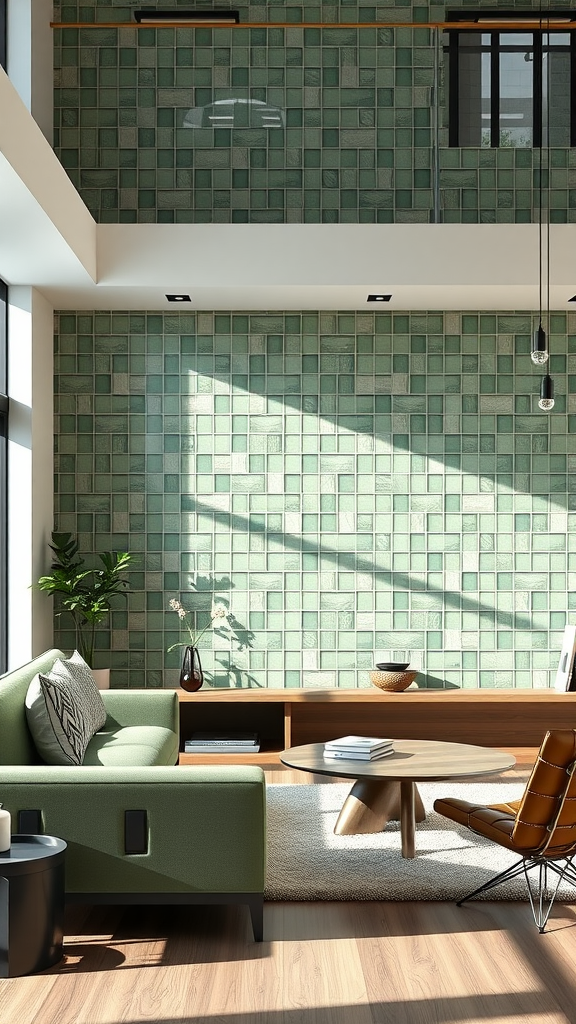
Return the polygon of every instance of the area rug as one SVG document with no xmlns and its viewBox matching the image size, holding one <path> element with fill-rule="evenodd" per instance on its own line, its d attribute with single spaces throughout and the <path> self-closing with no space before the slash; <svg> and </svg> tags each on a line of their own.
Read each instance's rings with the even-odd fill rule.
<svg viewBox="0 0 576 1024">
<path fill-rule="evenodd" d="M 428 817 L 416 827 L 416 858 L 405 860 L 400 854 L 400 822 L 390 822 L 384 831 L 375 835 L 335 836 L 333 829 L 343 802 L 350 789 L 350 784 L 271 784 L 267 786 L 268 856 L 266 900 L 455 900 L 477 887 L 518 859 L 515 855 L 459 826 L 433 811 L 434 799 L 447 796 L 489 803 L 500 803 L 519 798 L 525 787 L 520 783 L 448 783 L 418 784 Z M 522 876 L 486 894 L 489 899 L 527 899 L 526 884 Z M 558 892 L 558 898 L 576 901 L 576 890 L 564 882 Z"/>
</svg>

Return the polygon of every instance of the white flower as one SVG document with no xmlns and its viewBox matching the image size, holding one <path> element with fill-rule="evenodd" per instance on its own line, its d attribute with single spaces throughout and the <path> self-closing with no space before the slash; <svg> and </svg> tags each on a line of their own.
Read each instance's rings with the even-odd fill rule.
<svg viewBox="0 0 576 1024">
<path fill-rule="evenodd" d="M 228 621 L 229 610 L 225 604 L 220 601 L 212 602 L 210 617 L 210 621 L 201 629 L 197 633 L 192 629 L 189 618 L 193 613 L 186 611 L 180 602 L 174 598 L 169 601 L 170 609 L 176 611 L 180 620 L 185 620 L 185 628 L 189 638 L 185 641 L 181 641 L 177 642 L 167 649 L 168 653 L 177 648 L 189 645 L 196 646 L 198 642 L 210 627 L 215 628 L 217 620 L 224 618 Z"/>
</svg>

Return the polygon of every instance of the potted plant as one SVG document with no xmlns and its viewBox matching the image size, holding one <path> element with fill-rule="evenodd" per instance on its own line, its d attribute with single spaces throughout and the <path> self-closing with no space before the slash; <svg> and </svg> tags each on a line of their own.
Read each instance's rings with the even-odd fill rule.
<svg viewBox="0 0 576 1024">
<path fill-rule="evenodd" d="M 89 666 L 93 668 L 95 637 L 96 628 L 107 618 L 111 609 L 111 601 L 118 596 L 125 596 L 129 585 L 123 574 L 130 564 L 132 557 L 131 553 L 106 551 L 98 554 L 101 565 L 95 568 L 87 568 L 84 558 L 78 554 L 78 544 L 72 534 L 53 532 L 51 536 L 52 542 L 49 546 L 54 556 L 49 574 L 40 577 L 36 584 L 39 589 L 51 595 L 58 595 L 60 608 L 58 615 L 65 609 L 72 616 L 76 634 L 76 648 Z"/>
</svg>

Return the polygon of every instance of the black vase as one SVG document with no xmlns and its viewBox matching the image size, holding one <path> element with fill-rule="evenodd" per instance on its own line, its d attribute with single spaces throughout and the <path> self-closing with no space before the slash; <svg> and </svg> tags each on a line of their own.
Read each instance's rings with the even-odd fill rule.
<svg viewBox="0 0 576 1024">
<path fill-rule="evenodd" d="M 192 692 L 199 690 L 203 684 L 203 673 L 199 653 L 197 648 L 193 646 L 186 646 L 184 654 L 180 678 L 180 685 L 185 691 Z"/>
</svg>

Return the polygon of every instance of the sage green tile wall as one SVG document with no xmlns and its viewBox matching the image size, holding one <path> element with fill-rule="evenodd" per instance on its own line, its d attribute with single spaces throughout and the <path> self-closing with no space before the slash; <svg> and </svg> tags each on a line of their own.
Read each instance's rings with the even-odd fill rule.
<svg viewBox="0 0 576 1024">
<path fill-rule="evenodd" d="M 164 652 L 177 638 L 177 617 L 167 606 L 175 596 L 194 609 L 199 629 L 207 622 L 212 595 L 227 601 L 236 621 L 234 642 L 208 630 L 202 642 L 204 665 L 214 685 L 369 687 L 368 671 L 376 660 L 407 657 L 422 670 L 422 685 L 546 687 L 555 670 L 568 609 L 576 607 L 576 495 L 576 314 L 553 314 L 550 333 L 557 405 L 550 415 L 537 409 L 539 373 L 529 359 L 531 315 L 523 313 L 215 313 L 65 313 L 57 317 L 56 363 L 57 439 L 57 528 L 78 533 L 83 552 L 126 548 L 138 556 L 127 607 L 114 611 L 110 630 L 100 633 L 99 661 L 113 666 L 115 685 L 174 685 L 179 657 Z M 55 639 L 69 649 L 74 637 L 64 630 Z"/>
<path fill-rule="evenodd" d="M 55 34 L 55 150 L 95 217 L 102 222 L 428 222 L 434 219 L 434 39 L 429 29 L 301 29 L 297 22 L 439 21 L 446 17 L 444 4 L 389 3 L 381 8 L 356 2 L 303 5 L 252 3 L 238 5 L 243 22 L 294 22 L 294 28 L 188 29 L 56 29 Z M 539 179 L 533 150 L 448 149 L 443 65 L 440 69 L 440 218 L 446 222 L 531 222 Z M 230 97 L 263 101 L 285 112 L 285 128 L 184 128 L 187 111 Z M 576 150 L 552 149 L 550 156 L 551 221 L 576 221 Z M 55 18 L 64 22 L 131 22 L 133 8 L 119 1 L 55 4 Z M 504 0 L 486 5 L 489 10 L 538 7 L 538 3 Z M 154 8 L 188 7 L 187 0 L 154 0 Z M 555 7 L 570 6 L 567 0 L 558 0 Z"/>
</svg>

